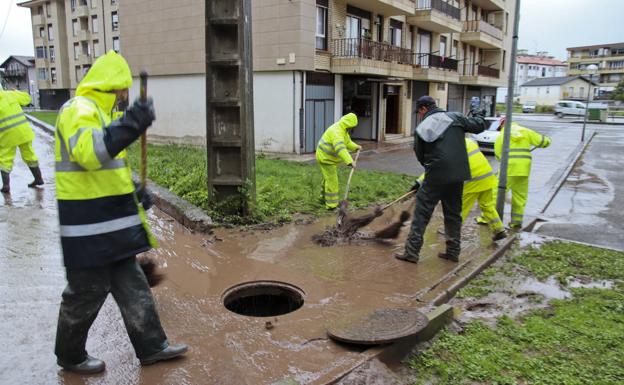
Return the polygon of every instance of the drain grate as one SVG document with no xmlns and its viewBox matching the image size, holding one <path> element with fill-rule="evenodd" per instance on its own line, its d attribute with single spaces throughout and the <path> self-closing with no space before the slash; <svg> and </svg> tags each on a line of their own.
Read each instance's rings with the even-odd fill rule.
<svg viewBox="0 0 624 385">
<path fill-rule="evenodd" d="M 225 291 L 223 295 L 223 304 L 229 310 L 240 315 L 256 317 L 265 317 L 276 316 L 290 313 L 302 307 L 304 303 L 304 292 L 297 287 L 284 282 L 268 281 L 255 281 L 240 284 L 232 287 Z"/>
</svg>

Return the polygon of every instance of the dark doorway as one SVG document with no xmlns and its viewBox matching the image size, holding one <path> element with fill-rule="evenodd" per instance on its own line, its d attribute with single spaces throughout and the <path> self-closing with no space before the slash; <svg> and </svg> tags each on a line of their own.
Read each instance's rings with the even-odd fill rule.
<svg viewBox="0 0 624 385">
<path fill-rule="evenodd" d="M 386 98 L 386 112 L 385 116 L 386 120 L 385 131 L 386 134 L 399 134 L 399 119 L 400 87 L 393 85 L 386 85 L 384 91 Z"/>
</svg>

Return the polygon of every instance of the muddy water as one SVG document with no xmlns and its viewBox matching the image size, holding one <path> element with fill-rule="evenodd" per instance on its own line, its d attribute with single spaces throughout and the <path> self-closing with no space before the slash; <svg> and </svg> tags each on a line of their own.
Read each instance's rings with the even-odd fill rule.
<svg viewBox="0 0 624 385">
<path fill-rule="evenodd" d="M 440 214 L 436 213 L 426 237 L 421 263 L 415 265 L 399 261 L 392 257 L 395 244 L 402 244 L 406 235 L 406 228 L 395 243 L 381 243 L 362 240 L 337 247 L 318 247 L 311 242 L 311 236 L 321 232 L 336 219 L 327 217 L 309 225 L 289 225 L 270 231 L 215 230 L 215 235 L 193 234 L 156 209 L 148 217 L 162 248 L 147 253 L 158 262 L 167 277 L 154 291 L 163 325 L 171 341 L 189 343 L 192 347 L 186 358 L 142 368 L 135 357 L 117 308 L 109 297 L 90 332 L 87 348 L 89 353 L 106 361 L 108 369 L 101 375 L 82 377 L 60 371 L 55 362 L 53 347 L 60 295 L 65 283 L 59 244 L 53 185 L 49 182 L 43 190 L 36 191 L 22 187 L 31 180 L 27 169 L 17 161 L 11 197 L 0 204 L 0 333 L 4 336 L 5 348 L 0 351 L 0 383 L 60 384 L 263 384 L 288 379 L 304 383 L 320 383 L 337 374 L 361 358 L 361 349 L 336 344 L 326 338 L 325 325 L 350 312 L 383 307 L 418 307 L 417 295 L 457 266 L 434 256 L 444 247 L 444 238 L 434 231 L 440 226 Z M 224 309 L 221 296 L 232 285 L 255 280 L 274 280 L 287 282 L 305 291 L 305 303 L 298 311 L 277 317 L 261 318 L 240 316 Z M 481 257 L 488 253 L 489 237 L 487 230 L 469 225 L 464 230 L 465 239 L 462 259 Z M 36 144 L 46 181 L 51 182 L 53 173 L 49 139 L 39 135 Z M 369 232 L 384 227 L 396 219 L 402 207 L 389 211 L 369 228 Z M 265 327 L 268 319 L 272 325 L 271 330 Z"/>
</svg>

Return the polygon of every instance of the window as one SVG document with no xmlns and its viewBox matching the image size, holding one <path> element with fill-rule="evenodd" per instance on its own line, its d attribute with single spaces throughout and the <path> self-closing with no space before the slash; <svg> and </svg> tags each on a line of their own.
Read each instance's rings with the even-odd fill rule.
<svg viewBox="0 0 624 385">
<path fill-rule="evenodd" d="M 50 1 L 47 1 L 45 5 L 46 12 L 46 16 L 49 17 L 51 17 L 51 5 Z"/>
<path fill-rule="evenodd" d="M 82 75 L 81 67 L 79 66 L 75 66 L 75 74 L 76 82 L 79 82 L 82 78 L 81 73 Z"/>
<path fill-rule="evenodd" d="M 120 44 L 119 37 L 113 37 L 113 49 L 114 51 L 119 52 L 120 50 Z"/>
<path fill-rule="evenodd" d="M 37 13 L 35 14 L 39 15 L 43 15 L 43 6 L 39 6 L 38 8 L 37 6 Z"/>
<path fill-rule="evenodd" d="M 319 5 L 317 0 L 316 13 L 316 49 L 323 50 L 327 50 L 327 17 L 328 11 L 327 7 Z"/>
<path fill-rule="evenodd" d="M 447 40 L 445 36 L 440 36 L 439 53 L 440 56 L 446 56 L 446 44 Z"/>
<path fill-rule="evenodd" d="M 522 70 L 523 69 L 523 65 L 520 65 L 520 69 Z"/>
<path fill-rule="evenodd" d="M 91 6 L 91 8 L 97 8 L 97 4 L 99 0 L 90 0 Z"/>
<path fill-rule="evenodd" d="M 546 67 L 542 67 L 541 76 L 544 77 L 546 76 Z"/>
<path fill-rule="evenodd" d="M 378 42 L 382 42 L 383 40 L 383 16 L 381 15 L 377 15 L 375 23 L 376 24 L 377 32 L 377 40 Z"/>
<path fill-rule="evenodd" d="M 76 8 L 76 0 L 72 0 L 70 1 L 71 11 L 74 12 Z"/>
<path fill-rule="evenodd" d="M 506 61 L 506 50 L 503 50 L 502 57 L 502 71 L 505 71 Z"/>
<path fill-rule="evenodd" d="M 39 37 L 44 38 L 45 38 L 45 28 L 43 27 L 39 27 Z"/>
<path fill-rule="evenodd" d="M 50 41 L 54 40 L 53 35 L 53 28 L 52 24 L 48 24 L 48 38 Z"/>
<path fill-rule="evenodd" d="M 53 63 L 55 62 L 55 55 L 54 46 L 50 46 L 49 49 L 49 54 L 50 62 Z"/>
<path fill-rule="evenodd" d="M 88 5 L 87 4 L 87 0 L 79 0 L 79 5 L 84 6 Z"/>
<path fill-rule="evenodd" d="M 80 29 L 78 21 L 78 19 L 73 19 L 72 22 L 72 32 L 73 36 L 77 36 Z"/>
<path fill-rule="evenodd" d="M 80 44 L 78 43 L 74 43 L 74 59 L 76 59 L 77 60 L 80 54 Z"/>
<path fill-rule="evenodd" d="M 579 96 L 584 96 L 585 94 L 585 92 L 584 87 L 580 87 L 579 90 Z"/>
<path fill-rule="evenodd" d="M 99 26 L 98 22 L 97 15 L 93 15 L 92 18 L 92 27 L 91 29 L 93 33 L 98 33 L 99 31 Z"/>
<path fill-rule="evenodd" d="M 117 11 L 113 11 L 111 14 L 112 25 L 112 29 L 113 31 L 117 31 L 119 28 L 119 24 L 118 15 Z"/>
<path fill-rule="evenodd" d="M 36 58 L 41 59 L 45 58 L 47 57 L 46 52 L 46 48 L 42 46 L 38 46 L 37 48 L 36 46 Z"/>
<path fill-rule="evenodd" d="M 453 43 L 451 51 L 451 57 L 457 59 L 458 51 L 458 46 L 459 42 L 457 40 L 453 40 Z"/>
<path fill-rule="evenodd" d="M 550 92 L 550 87 L 547 87 L 546 90 L 546 94 L 549 94 Z"/>
<path fill-rule="evenodd" d="M 541 88 L 537 87 L 537 95 L 541 94 L 540 93 L 540 89 Z"/>
<path fill-rule="evenodd" d="M 399 21 L 392 19 L 390 21 L 390 44 L 395 45 L 393 46 L 401 47 L 402 37 L 402 31 L 403 23 Z"/>
<path fill-rule="evenodd" d="M 100 56 L 99 46 L 99 42 L 98 40 L 94 40 L 93 43 L 93 49 L 94 57 L 96 57 L 96 58 Z"/>
<path fill-rule="evenodd" d="M 574 94 L 574 87 L 568 87 L 568 93 L 571 98 Z"/>
<path fill-rule="evenodd" d="M 92 65 L 84 65 L 82 68 L 82 74 L 84 78 L 84 74 L 85 76 L 89 70 L 91 66 Z"/>
<path fill-rule="evenodd" d="M 47 80 L 47 69 L 45 68 L 39 68 L 38 71 L 38 79 L 43 81 Z"/>
<path fill-rule="evenodd" d="M 113 5 L 118 3 L 118 0 L 111 0 L 111 4 Z"/>
<path fill-rule="evenodd" d="M 56 69 L 54 68 L 50 68 L 50 77 L 52 84 L 56 84 L 57 79 L 56 76 Z"/>
<path fill-rule="evenodd" d="M 447 84 L 440 82 L 438 83 L 437 84 L 437 90 L 442 91 L 444 91 L 446 89 L 445 85 Z"/>
</svg>

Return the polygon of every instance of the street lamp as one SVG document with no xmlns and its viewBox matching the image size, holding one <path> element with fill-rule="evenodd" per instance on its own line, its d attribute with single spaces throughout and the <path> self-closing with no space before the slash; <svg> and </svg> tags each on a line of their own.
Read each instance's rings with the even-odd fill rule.
<svg viewBox="0 0 624 385">
<path fill-rule="evenodd" d="M 590 98 L 591 94 L 592 80 L 593 75 L 597 72 L 598 68 L 595 64 L 591 64 L 586 67 L 587 72 L 589 75 L 589 82 L 587 100 L 586 104 L 584 117 L 582 131 L 581 142 L 584 142 L 585 135 L 585 131 L 587 119 L 589 107 Z"/>
</svg>

